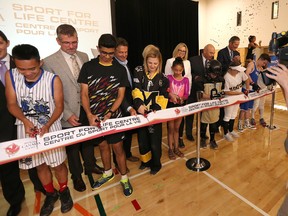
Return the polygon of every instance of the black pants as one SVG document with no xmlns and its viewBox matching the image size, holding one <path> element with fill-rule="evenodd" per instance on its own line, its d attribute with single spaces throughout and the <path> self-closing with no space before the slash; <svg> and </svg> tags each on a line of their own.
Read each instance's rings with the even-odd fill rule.
<svg viewBox="0 0 288 216">
<path fill-rule="evenodd" d="M 194 114 L 190 115 L 185 117 L 185 125 L 186 135 L 191 136 L 192 136 L 193 125 L 194 119 Z M 192 97 L 188 97 L 187 102 L 187 104 L 198 102 L 196 101 L 198 100 Z"/>
<path fill-rule="evenodd" d="M 89 140 L 87 141 L 75 144 L 68 146 L 66 146 L 66 150 L 69 168 L 70 174 L 71 172 L 71 177 L 72 179 L 81 177 L 82 171 L 83 173 L 83 168 L 80 156 L 80 152 L 81 153 L 83 161 L 84 161 L 84 166 L 87 171 L 92 170 L 95 165 L 96 161 L 96 159 L 94 153 L 94 144 L 93 140 Z"/>
<path fill-rule="evenodd" d="M 221 107 L 220 110 L 219 119 L 217 123 L 217 129 L 219 126 L 224 127 L 223 123 L 224 124 L 223 122 L 224 114 L 225 114 L 224 111 L 224 107 Z"/>
<path fill-rule="evenodd" d="M 69 168 L 70 174 L 71 172 L 71 177 L 72 179 L 81 177 L 81 175 L 83 172 L 83 167 L 81 162 L 80 153 L 81 153 L 84 164 L 85 170 L 89 172 L 91 170 L 92 170 L 96 163 L 96 159 L 94 153 L 94 139 L 93 139 L 91 140 L 90 140 L 75 144 L 74 145 L 66 146 L 66 150 Z M 80 122 L 83 124 L 80 126 L 89 126 L 89 122 L 82 106 L 80 109 L 79 123 Z M 68 128 L 64 128 L 62 129 L 66 129 Z"/>
<path fill-rule="evenodd" d="M 210 137 L 210 141 L 214 141 L 215 137 L 215 132 L 217 128 L 217 124 L 216 122 L 214 123 L 209 124 L 209 131 Z M 200 137 L 205 139 L 206 135 L 206 131 L 207 129 L 208 123 L 202 123 L 201 121 L 200 128 Z"/>
<path fill-rule="evenodd" d="M 138 137 L 139 149 L 141 157 L 141 161 L 149 165 L 152 171 L 159 171 L 162 167 L 161 163 L 162 149 L 162 124 L 160 123 L 161 124 L 157 124 L 146 127 L 140 128 L 138 130 Z M 150 160 L 146 160 L 143 158 L 148 158 L 144 156 L 150 153 L 148 152 L 151 152 L 151 158 Z"/>
<path fill-rule="evenodd" d="M 38 176 L 37 170 L 35 166 L 34 168 L 28 169 L 28 171 L 29 177 L 34 186 L 34 190 L 39 191 L 43 193 L 45 192 L 45 190 Z"/>
<path fill-rule="evenodd" d="M 0 166 L 0 179 L 2 187 L 3 195 L 9 204 L 12 205 L 21 203 L 24 198 L 25 194 L 25 192 L 23 184 L 20 178 L 19 168 L 18 163 L 18 161 L 15 161 L 1 165 Z"/>
</svg>

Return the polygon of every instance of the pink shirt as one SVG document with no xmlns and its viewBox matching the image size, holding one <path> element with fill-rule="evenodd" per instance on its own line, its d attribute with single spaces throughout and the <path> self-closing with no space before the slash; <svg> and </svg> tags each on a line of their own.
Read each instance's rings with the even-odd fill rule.
<svg viewBox="0 0 288 216">
<path fill-rule="evenodd" d="M 169 84 L 170 92 L 175 94 L 182 98 L 183 98 L 187 99 L 189 95 L 189 79 L 186 77 L 184 77 L 180 80 L 176 80 L 173 75 L 168 75 L 167 77 L 169 81 Z"/>
</svg>

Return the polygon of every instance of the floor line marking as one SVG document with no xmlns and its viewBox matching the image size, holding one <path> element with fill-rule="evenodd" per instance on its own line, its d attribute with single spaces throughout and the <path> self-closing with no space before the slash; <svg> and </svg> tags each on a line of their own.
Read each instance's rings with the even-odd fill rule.
<svg viewBox="0 0 288 216">
<path fill-rule="evenodd" d="M 75 199 L 73 199 L 74 202 L 78 202 L 89 197 L 94 196 L 101 193 L 102 192 L 119 185 L 120 183 L 121 182 L 116 182 L 112 184 L 110 184 L 110 185 L 97 190 L 92 191 L 89 193 L 83 196 L 81 196 Z M 161 165 L 163 165 L 163 167 L 178 160 L 182 159 L 186 161 L 190 159 L 191 158 L 187 158 L 188 155 L 196 153 L 196 148 L 195 150 L 188 152 L 185 155 L 185 157 L 181 158 L 178 157 L 176 160 L 169 160 Z M 129 179 L 134 179 L 147 173 L 151 170 L 147 169 L 146 170 L 134 175 L 130 176 L 129 175 Z M 263 215 L 265 216 L 269 216 L 269 214 L 268 214 L 243 197 L 243 199 L 247 200 L 247 203 L 251 203 L 251 206 L 255 206 L 254 210 L 255 209 L 259 209 L 259 212 L 263 212 Z M 215 181 L 220 183 L 218 184 L 223 185 L 224 188 L 228 187 L 223 183 L 221 184 L 221 182 L 215 178 Z M 162 140 L 162 144 L 166 147 L 168 147 L 168 145 L 164 142 Z M 223 137 L 222 139 L 218 140 L 217 141 L 217 142 L 221 142 L 225 140 Z M 53 210 L 60 209 L 60 206 L 56 207 Z M 232 189 L 230 190 L 226 189 L 229 191 L 234 194 Z M 167 136 L 165 136 L 161 139 L 166 138 L 167 138 Z M 195 145 L 197 146 L 197 141 Z M 206 171 L 203 172 L 206 174 Z M 214 178 L 212 175 L 211 178 Z M 139 148 L 140 147 L 136 146 L 137 147 Z M 239 195 L 240 197 L 242 196 L 240 195 Z M 207 176 L 209 175 L 208 173 Z"/>
<path fill-rule="evenodd" d="M 34 207 L 33 214 L 39 214 L 40 212 L 41 195 L 41 192 L 37 192 L 39 191 L 35 192 L 35 196 Z"/>
<path fill-rule="evenodd" d="M 75 202 L 74 207 L 81 215 L 86 216 L 92 216 L 94 215 L 89 212 L 79 204 L 77 202 L 76 204 Z"/>
<path fill-rule="evenodd" d="M 137 200 L 135 199 L 130 202 L 133 204 L 133 205 L 136 211 L 140 210 L 141 208 Z"/>
<path fill-rule="evenodd" d="M 95 199 L 97 204 L 98 210 L 100 214 L 100 216 L 106 216 L 106 213 L 104 208 L 99 194 L 98 194 L 94 196 Z"/>
<path fill-rule="evenodd" d="M 269 214 L 265 212 L 254 204 L 247 199 L 245 198 L 237 192 L 213 176 L 206 171 L 204 171 L 202 172 L 214 181 L 216 182 L 221 186 L 237 197 L 248 205 L 250 206 L 260 213 L 265 216 L 269 216 Z"/>
</svg>

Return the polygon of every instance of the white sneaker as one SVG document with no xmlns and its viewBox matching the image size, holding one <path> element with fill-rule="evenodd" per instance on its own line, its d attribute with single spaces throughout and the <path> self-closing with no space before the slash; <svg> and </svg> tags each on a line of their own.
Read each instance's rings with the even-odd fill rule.
<svg viewBox="0 0 288 216">
<path fill-rule="evenodd" d="M 243 127 L 242 121 L 240 120 L 239 119 L 238 126 L 238 130 L 239 132 L 243 132 L 244 128 Z"/>
<path fill-rule="evenodd" d="M 250 122 L 246 122 L 244 127 L 247 128 L 252 129 L 256 129 L 256 126 L 255 125 L 251 125 Z"/>
<path fill-rule="evenodd" d="M 227 141 L 231 142 L 235 141 L 234 140 L 230 134 L 231 133 L 226 133 L 228 134 L 224 135 L 224 137 Z"/>
<path fill-rule="evenodd" d="M 231 131 L 233 132 L 230 132 L 230 136 L 231 135 L 236 138 L 239 138 L 238 132 L 237 134 L 235 131 Z"/>
</svg>

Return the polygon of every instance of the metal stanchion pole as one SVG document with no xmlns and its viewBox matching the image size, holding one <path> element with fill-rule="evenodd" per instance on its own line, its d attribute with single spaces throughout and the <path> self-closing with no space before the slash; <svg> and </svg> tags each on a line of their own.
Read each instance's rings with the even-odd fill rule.
<svg viewBox="0 0 288 216">
<path fill-rule="evenodd" d="M 275 110 L 274 108 L 275 100 L 275 90 L 272 94 L 271 110 L 270 115 L 270 125 L 266 126 L 271 130 L 277 129 L 275 128 L 277 127 L 273 125 L 274 114 Z"/>
<path fill-rule="evenodd" d="M 204 171 L 210 168 L 210 163 L 209 161 L 205 159 L 200 157 L 200 120 L 201 112 L 197 113 L 197 146 L 196 150 L 197 156 L 196 158 L 192 158 L 188 160 L 187 159 L 186 166 L 187 168 L 194 171 Z M 197 98 L 199 102 L 202 97 L 201 96 L 201 92 L 197 92 Z"/>
</svg>

